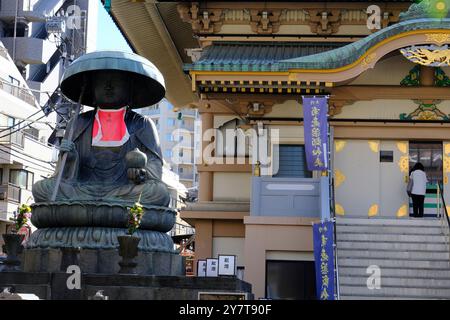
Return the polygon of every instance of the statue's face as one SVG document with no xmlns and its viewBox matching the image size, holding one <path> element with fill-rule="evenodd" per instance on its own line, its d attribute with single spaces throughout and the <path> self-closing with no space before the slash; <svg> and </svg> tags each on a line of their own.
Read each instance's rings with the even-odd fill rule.
<svg viewBox="0 0 450 320">
<path fill-rule="evenodd" d="M 102 108 L 107 108 L 111 109 L 120 108 L 127 105 L 130 102 L 129 95 L 130 86 L 124 74 L 116 71 L 102 71 L 97 73 L 93 81 L 95 100 L 98 106 Z"/>
</svg>

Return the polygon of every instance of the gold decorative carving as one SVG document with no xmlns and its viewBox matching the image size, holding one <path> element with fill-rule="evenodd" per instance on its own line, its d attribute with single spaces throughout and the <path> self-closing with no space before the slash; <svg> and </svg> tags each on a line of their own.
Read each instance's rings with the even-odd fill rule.
<svg viewBox="0 0 450 320">
<path fill-rule="evenodd" d="M 397 146 L 398 150 L 404 154 L 406 154 L 408 150 L 408 143 L 406 142 L 397 142 Z"/>
<path fill-rule="evenodd" d="M 281 10 L 259 10 L 253 9 L 255 10 L 250 10 L 250 24 L 253 32 L 260 34 L 271 34 L 279 32 Z"/>
<path fill-rule="evenodd" d="M 405 156 L 400 157 L 398 164 L 399 167 L 401 172 L 407 174 L 409 169 L 409 159 L 408 155 L 403 155 Z"/>
<path fill-rule="evenodd" d="M 309 21 L 311 32 L 320 35 L 330 35 L 338 32 L 341 21 L 341 13 L 339 9 L 333 10 L 324 11 L 319 9 L 312 9 L 308 11 L 309 17 Z"/>
<path fill-rule="evenodd" d="M 450 143 L 444 143 L 444 153 L 448 155 L 449 153 L 450 155 Z"/>
<path fill-rule="evenodd" d="M 444 173 L 450 173 L 450 157 L 446 155 L 444 155 L 443 161 L 443 165 Z"/>
<path fill-rule="evenodd" d="M 334 175 L 336 176 L 334 177 L 335 183 L 335 188 L 337 188 L 345 181 L 346 177 L 339 169 L 335 169 Z"/>
<path fill-rule="evenodd" d="M 372 152 L 377 153 L 379 152 L 379 141 L 368 141 L 369 147 L 370 148 Z"/>
<path fill-rule="evenodd" d="M 414 46 L 406 48 L 400 50 L 404 57 L 412 62 L 423 65 L 427 66 L 436 67 L 444 67 L 450 65 L 450 50 L 447 46 L 439 47 L 433 45 L 431 46 Z"/>
<path fill-rule="evenodd" d="M 403 204 L 398 210 L 396 214 L 397 217 L 400 218 L 406 216 L 408 213 L 408 206 L 407 204 Z"/>
<path fill-rule="evenodd" d="M 376 216 L 378 213 L 378 206 L 379 205 L 375 204 L 371 206 L 368 211 L 368 216 L 371 217 Z"/>
<path fill-rule="evenodd" d="M 427 40 L 428 41 L 432 41 L 441 46 L 442 45 L 446 43 L 450 42 L 450 34 L 440 33 L 436 33 L 438 34 L 426 34 Z"/>
<path fill-rule="evenodd" d="M 447 215 L 450 216 L 450 206 L 446 206 L 447 211 Z"/>
<path fill-rule="evenodd" d="M 366 68 L 376 59 L 377 55 L 375 52 L 373 53 L 372 53 L 366 56 L 363 60 L 361 64 L 364 68 Z"/>
<path fill-rule="evenodd" d="M 335 206 L 335 213 L 338 215 L 345 215 L 345 211 L 343 207 L 339 204 L 336 203 Z"/>
<path fill-rule="evenodd" d="M 342 151 L 346 145 L 347 142 L 344 140 L 335 140 L 335 152 L 337 153 Z"/>
</svg>

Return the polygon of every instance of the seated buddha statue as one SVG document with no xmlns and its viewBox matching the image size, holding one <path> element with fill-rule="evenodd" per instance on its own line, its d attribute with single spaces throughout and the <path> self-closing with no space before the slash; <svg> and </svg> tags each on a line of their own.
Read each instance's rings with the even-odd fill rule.
<svg viewBox="0 0 450 320">
<path fill-rule="evenodd" d="M 58 188 L 55 201 L 93 201 L 128 204 L 138 202 L 145 205 L 168 207 L 170 200 L 170 194 L 167 186 L 162 180 L 162 170 L 163 162 L 159 140 L 155 125 L 152 120 L 133 111 L 141 97 L 136 98 L 134 92 L 138 84 L 130 71 L 116 70 L 97 70 L 86 72 L 89 76 L 79 77 L 86 85 L 84 92 L 74 90 L 72 86 L 81 87 L 80 83 L 70 78 L 70 71 L 66 79 L 68 83 L 62 82 L 62 91 L 70 96 L 75 91 L 83 96 L 80 100 L 95 109 L 80 114 L 75 122 L 72 140 L 64 138 L 59 146 L 60 154 L 67 153 L 67 159 L 63 168 L 59 159 L 54 177 L 42 180 L 34 184 L 32 191 L 36 202 L 51 202 L 50 198 L 55 188 Z M 63 169 L 61 183 L 56 187 L 56 174 Z M 55 141 L 55 132 L 49 142 Z M 73 74 L 72 78 L 83 73 L 79 72 Z M 142 93 L 151 95 L 152 91 Z M 74 96 L 73 101 L 79 100 Z M 69 122 L 68 127 L 74 124 Z"/>
</svg>

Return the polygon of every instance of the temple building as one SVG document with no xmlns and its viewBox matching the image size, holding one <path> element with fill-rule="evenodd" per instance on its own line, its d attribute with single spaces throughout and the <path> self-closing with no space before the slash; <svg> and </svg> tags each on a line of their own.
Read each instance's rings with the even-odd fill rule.
<svg viewBox="0 0 450 320">
<path fill-rule="evenodd" d="M 237 255 L 238 275 L 251 284 L 256 298 L 279 299 L 311 299 L 316 297 L 312 228 L 312 223 L 320 220 L 324 205 L 330 199 L 332 215 L 336 217 L 337 263 L 339 298 L 441 298 L 450 296 L 450 272 L 446 221 L 441 225 L 438 218 L 445 219 L 450 193 L 448 176 L 450 172 L 450 51 L 450 2 L 442 0 L 407 1 L 185 2 L 163 2 L 112 0 L 104 4 L 133 49 L 156 64 L 166 79 L 167 99 L 177 108 L 195 108 L 201 114 L 203 134 L 212 128 L 215 136 L 203 135 L 203 161 L 196 162 L 199 175 L 199 201 L 188 205 L 181 213 L 182 218 L 195 227 L 195 260 L 201 260 L 224 254 Z M 331 168 L 328 172 L 308 171 L 306 164 L 302 96 L 327 97 L 331 147 Z M 424 219 L 412 219 L 410 200 L 406 192 L 410 170 L 417 161 L 423 164 L 428 177 Z M 378 291 L 368 289 L 366 269 L 372 265 L 382 267 L 383 285 Z M 226 133 L 230 128 L 239 136 L 256 133 L 256 138 L 246 140 L 244 150 L 229 146 Z M 328 175 L 331 192 L 320 181 Z M 261 156 L 254 150 L 267 150 L 267 156 Z"/>
</svg>

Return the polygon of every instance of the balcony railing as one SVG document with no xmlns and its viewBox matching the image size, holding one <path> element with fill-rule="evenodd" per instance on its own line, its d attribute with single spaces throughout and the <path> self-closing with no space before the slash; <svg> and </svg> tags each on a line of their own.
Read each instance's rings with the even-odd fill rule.
<svg viewBox="0 0 450 320">
<path fill-rule="evenodd" d="M 186 174 L 179 174 L 179 179 L 182 180 L 193 180 L 194 178 L 194 177 L 193 173 L 188 174 L 188 173 Z"/>
<path fill-rule="evenodd" d="M 24 143 L 25 135 L 21 130 L 16 132 L 17 128 L 10 128 L 0 127 L 0 144 L 13 144 L 21 147 L 22 148 L 24 147 Z"/>
<path fill-rule="evenodd" d="M 251 216 L 277 216 L 300 217 L 307 217 L 316 218 L 321 216 L 321 186 L 320 179 L 306 178 L 286 178 L 264 177 L 252 177 Z"/>
<path fill-rule="evenodd" d="M 8 59 L 8 53 L 7 49 L 1 46 L 0 47 L 0 56 L 1 56 L 6 59 Z"/>
<path fill-rule="evenodd" d="M 172 236 L 189 235 L 195 234 L 195 229 L 192 227 L 177 223 L 176 223 L 170 232 L 171 237 Z"/>
<path fill-rule="evenodd" d="M 0 81 L 0 89 L 1 89 L 18 98 L 29 104 L 34 106 L 35 104 L 35 99 L 34 95 L 30 93 L 27 89 L 17 87 L 7 83 Z"/>
<path fill-rule="evenodd" d="M 17 186 L 10 184 L 2 184 L 4 185 L 0 185 L 0 201 L 9 201 L 13 202 L 20 203 L 21 195 L 21 188 Z"/>
</svg>

